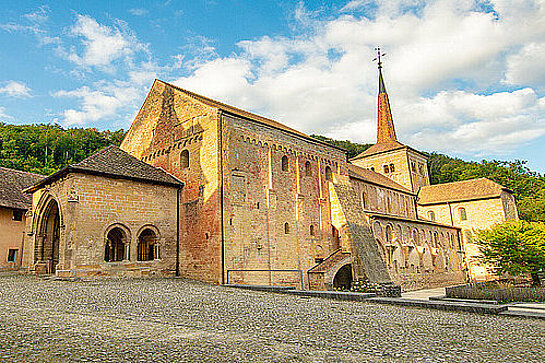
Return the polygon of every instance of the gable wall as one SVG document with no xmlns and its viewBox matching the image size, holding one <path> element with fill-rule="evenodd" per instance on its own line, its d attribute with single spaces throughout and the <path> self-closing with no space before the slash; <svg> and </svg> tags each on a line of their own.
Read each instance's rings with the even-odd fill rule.
<svg viewBox="0 0 545 363">
<path fill-rule="evenodd" d="M 180 223 L 181 227 L 180 272 L 182 276 L 221 284 L 221 248 L 219 166 L 218 141 L 218 110 L 195 100 L 183 93 L 157 80 L 122 145 L 122 149 L 154 166 L 162 168 L 183 181 L 185 185 L 182 193 Z M 189 168 L 181 168 L 181 153 L 185 150 L 189 151 Z"/>
</svg>

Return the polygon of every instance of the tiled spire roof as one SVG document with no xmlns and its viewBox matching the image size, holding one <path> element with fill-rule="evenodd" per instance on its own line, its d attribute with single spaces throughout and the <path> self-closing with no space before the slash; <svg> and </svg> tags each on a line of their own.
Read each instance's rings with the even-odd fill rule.
<svg viewBox="0 0 545 363">
<path fill-rule="evenodd" d="M 378 114 L 377 121 L 378 125 L 377 132 L 377 144 L 391 142 L 397 140 L 387 92 L 384 83 L 382 72 L 382 67 L 379 62 L 379 83 L 378 106 Z"/>
</svg>

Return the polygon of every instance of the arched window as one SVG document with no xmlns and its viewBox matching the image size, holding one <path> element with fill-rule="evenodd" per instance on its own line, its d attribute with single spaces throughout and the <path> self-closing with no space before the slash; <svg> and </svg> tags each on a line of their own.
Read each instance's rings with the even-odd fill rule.
<svg viewBox="0 0 545 363">
<path fill-rule="evenodd" d="M 285 234 L 289 234 L 290 232 L 290 230 L 289 223 L 285 223 L 284 226 L 284 232 Z"/>
<path fill-rule="evenodd" d="M 429 219 L 432 221 L 436 221 L 436 216 L 434 211 L 429 211 L 428 214 Z"/>
<path fill-rule="evenodd" d="M 367 195 L 365 191 L 363 191 L 361 195 L 362 201 L 362 208 L 365 210 L 367 210 Z"/>
<path fill-rule="evenodd" d="M 156 245 L 156 241 L 157 237 L 154 231 L 150 229 L 145 229 L 138 238 L 138 256 L 137 261 L 146 261 L 153 260 L 157 258 L 157 250 L 158 246 Z"/>
<path fill-rule="evenodd" d="M 413 240 L 416 245 L 419 245 L 419 235 L 417 229 L 414 229 L 413 232 Z"/>
<path fill-rule="evenodd" d="M 288 171 L 289 166 L 288 161 L 287 155 L 286 157 L 285 154 L 282 158 L 281 162 L 282 166 L 282 171 Z"/>
<path fill-rule="evenodd" d="M 127 237 L 125 232 L 119 227 L 116 227 L 108 232 L 107 237 L 105 248 L 105 253 L 104 258 L 106 262 L 122 261 L 126 259 L 125 257 L 126 250 L 125 245 L 127 242 Z"/>
<path fill-rule="evenodd" d="M 373 167 L 370 168 L 371 171 L 375 171 L 375 168 Z"/>
<path fill-rule="evenodd" d="M 328 166 L 326 166 L 325 171 L 325 179 L 328 181 L 332 181 L 332 171 L 330 167 Z"/>
<path fill-rule="evenodd" d="M 189 168 L 190 165 L 189 160 L 189 151 L 187 150 L 183 150 L 180 155 L 180 168 L 183 169 Z"/>
<path fill-rule="evenodd" d="M 309 232 L 310 235 L 313 236 L 315 235 L 314 225 L 310 225 Z"/>
<path fill-rule="evenodd" d="M 436 231 L 433 235 L 433 243 L 435 248 L 437 248 L 439 245 L 439 237 L 437 232 Z"/>
<path fill-rule="evenodd" d="M 389 194 L 387 197 L 387 212 L 390 213 L 392 212 L 392 204 L 391 197 Z"/>
<path fill-rule="evenodd" d="M 311 165 L 309 161 L 306 161 L 305 164 L 305 176 L 312 176 L 312 172 Z"/>
<path fill-rule="evenodd" d="M 390 172 L 389 167 L 388 165 L 384 165 L 383 167 L 384 169 L 384 173 L 387 174 Z"/>
<path fill-rule="evenodd" d="M 392 233 L 392 227 L 389 225 L 387 225 L 386 228 L 386 243 L 389 244 L 391 243 L 393 238 Z"/>
<path fill-rule="evenodd" d="M 389 165 L 390 171 L 391 173 L 395 172 L 395 168 L 393 163 Z"/>
<path fill-rule="evenodd" d="M 459 209 L 460 219 L 462 221 L 468 220 L 467 219 L 467 214 L 466 209 L 462 207 L 462 208 Z"/>
</svg>

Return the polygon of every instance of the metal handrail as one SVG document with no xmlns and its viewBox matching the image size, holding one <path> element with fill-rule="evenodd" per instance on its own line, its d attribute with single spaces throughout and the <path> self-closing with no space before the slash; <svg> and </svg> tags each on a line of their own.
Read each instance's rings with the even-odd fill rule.
<svg viewBox="0 0 545 363">
<path fill-rule="evenodd" d="M 282 269 L 278 270 L 256 269 L 232 269 L 230 270 L 226 270 L 227 274 L 226 279 L 226 283 L 229 284 L 229 278 L 230 272 L 298 272 L 300 275 L 301 290 L 305 290 L 304 285 L 303 270 L 298 269 L 290 270 L 288 269 L 284 270 Z"/>
</svg>

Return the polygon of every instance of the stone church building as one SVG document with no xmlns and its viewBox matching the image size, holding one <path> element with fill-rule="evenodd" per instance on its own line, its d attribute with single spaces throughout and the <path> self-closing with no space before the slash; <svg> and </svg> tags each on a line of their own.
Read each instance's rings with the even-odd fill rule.
<svg viewBox="0 0 545 363">
<path fill-rule="evenodd" d="M 430 187 L 426 155 L 398 141 L 382 73 L 379 66 L 378 124 L 377 144 L 349 161 L 345 151 L 315 139 L 275 121 L 210 99 L 159 80 L 155 81 L 120 148 L 109 147 L 38 182 L 25 191 L 32 193 L 32 204 L 28 209 L 22 265 L 28 271 L 69 276 L 159 276 L 178 275 L 207 282 L 297 286 L 307 289 L 329 289 L 347 287 L 355 280 L 367 279 L 372 282 L 400 285 L 406 290 L 461 283 L 469 278 L 486 279 L 486 269 L 475 262 L 471 236 L 472 229 L 485 227 L 518 216 L 511 191 L 485 179 Z"/>
</svg>

